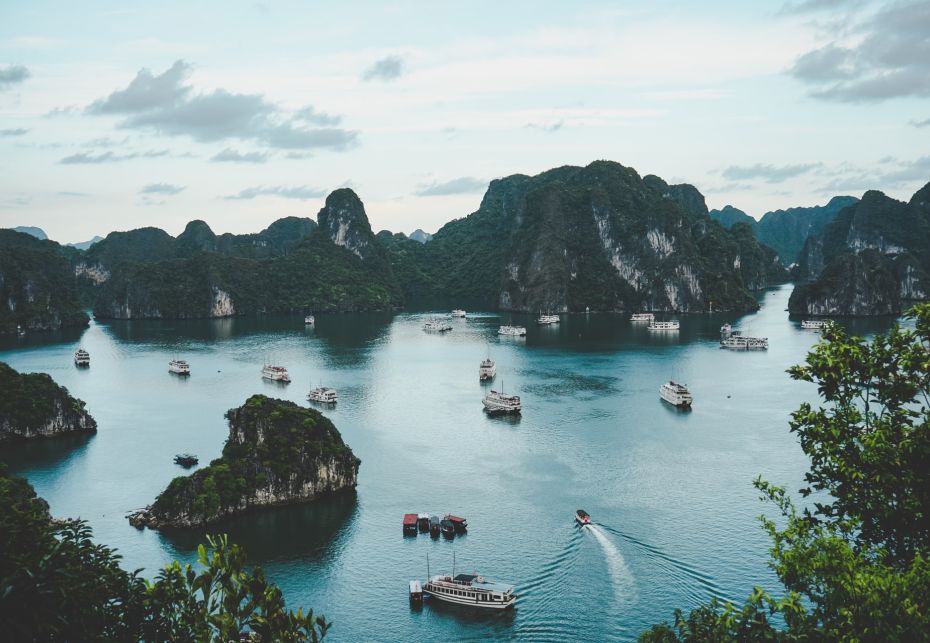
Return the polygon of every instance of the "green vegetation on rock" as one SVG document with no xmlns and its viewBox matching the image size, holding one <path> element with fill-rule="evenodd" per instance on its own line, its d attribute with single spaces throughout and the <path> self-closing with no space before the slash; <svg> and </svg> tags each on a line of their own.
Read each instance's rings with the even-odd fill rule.
<svg viewBox="0 0 930 643">
<path fill-rule="evenodd" d="M 42 373 L 20 373 L 5 363 L 0 362 L 0 441 L 53 436 L 76 433 L 96 433 L 96 422 L 86 411 L 84 402 L 71 396 L 65 388 L 56 384 L 49 375 Z"/>
</svg>

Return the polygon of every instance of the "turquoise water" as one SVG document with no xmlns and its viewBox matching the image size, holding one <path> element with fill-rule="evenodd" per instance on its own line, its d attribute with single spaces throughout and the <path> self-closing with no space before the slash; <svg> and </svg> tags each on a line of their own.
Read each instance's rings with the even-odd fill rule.
<svg viewBox="0 0 930 643">
<path fill-rule="evenodd" d="M 787 319 L 788 285 L 761 295 L 762 310 L 752 315 L 683 316 L 681 333 L 658 337 L 614 314 L 566 315 L 558 327 L 537 328 L 527 316 L 485 313 L 453 321 L 454 331 L 439 336 L 421 331 L 426 314 L 320 316 L 311 330 L 297 316 L 203 321 L 94 323 L 84 331 L 5 340 L 0 357 L 20 371 L 45 371 L 83 400 L 100 425 L 97 436 L 6 447 L 0 457 L 31 481 L 55 515 L 87 518 L 99 541 L 118 548 L 128 569 L 142 568 L 151 576 L 169 559 L 193 560 L 203 533 L 163 534 L 131 528 L 124 514 L 147 504 L 182 470 L 171 462 L 177 452 L 196 452 L 204 464 L 220 454 L 227 431 L 223 413 L 257 392 L 304 403 L 308 388 L 321 384 L 339 389 L 338 408 L 326 411 L 362 462 L 357 492 L 306 505 L 257 511 L 208 530 L 228 532 L 284 591 L 289 607 L 310 606 L 334 622 L 330 640 L 629 640 L 651 624 L 714 597 L 741 601 L 756 584 L 777 588 L 766 562 L 769 543 L 755 519 L 765 509 L 751 483 L 757 475 L 796 490 L 808 465 L 787 425 L 788 413 L 817 394 L 811 385 L 790 381 L 784 369 L 801 361 L 818 336 Z M 456 569 L 514 583 L 520 597 L 514 613 L 484 614 L 439 604 L 412 612 L 407 601 L 407 581 L 432 573 L 452 571 L 454 551 Z M 478 365 L 488 351 L 499 366 L 495 385 L 523 396 L 524 414 L 518 421 L 484 416 Z M 454 513 L 468 517 L 470 533 L 451 541 L 402 537 L 401 519 L 404 512 Z M 769 352 L 735 353 L 718 348 L 719 326 L 726 321 L 771 340 Z M 659 401 L 657 388 L 670 377 L 689 384 L 695 399 L 693 412 L 682 413 Z M 259 372 L 265 359 L 288 366 L 293 382 L 288 386 L 263 382 Z M 496 328 L 509 320 L 529 326 L 526 339 L 498 338 Z M 192 362 L 189 379 L 169 375 L 166 363 L 175 356 Z M 92 367 L 76 370 L 71 357 L 78 345 L 91 351 Z M 593 528 L 577 529 L 571 517 L 580 506 L 597 522 Z M 886 329 L 891 320 L 858 322 L 857 333 Z"/>
</svg>

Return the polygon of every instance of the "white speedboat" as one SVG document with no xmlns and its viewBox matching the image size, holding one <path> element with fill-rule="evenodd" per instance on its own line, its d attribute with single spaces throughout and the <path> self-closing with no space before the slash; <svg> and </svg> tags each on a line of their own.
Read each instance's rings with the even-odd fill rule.
<svg viewBox="0 0 930 643">
<path fill-rule="evenodd" d="M 449 575 L 440 575 L 432 576 L 422 587 L 423 593 L 434 599 L 456 604 L 486 609 L 494 609 L 501 610 L 513 607 L 516 600 L 513 585 L 492 581 L 476 574 L 459 574 L 453 577 Z"/>
<path fill-rule="evenodd" d="M 681 384 L 670 380 L 659 387 L 660 398 L 678 408 L 687 409 L 691 408 L 693 399 L 691 394 L 686 385 Z"/>
<path fill-rule="evenodd" d="M 324 404 L 335 404 L 338 400 L 337 390 L 331 388 L 322 386 L 311 389 L 308 395 L 308 401 Z"/>
<path fill-rule="evenodd" d="M 306 316 L 305 317 L 305 325 L 314 325 L 315 323 L 315 317 L 311 314 Z"/>
<path fill-rule="evenodd" d="M 169 362 L 169 372 L 174 373 L 180 375 L 190 375 L 190 368 L 189 363 L 185 360 L 175 359 L 170 361 Z"/>
<path fill-rule="evenodd" d="M 520 414 L 522 409 L 520 397 L 515 395 L 508 395 L 498 391 L 490 390 L 483 399 L 483 404 L 486 412 L 491 415 L 512 414 Z"/>
<path fill-rule="evenodd" d="M 89 352 L 83 349 L 78 349 L 74 355 L 74 361 L 75 365 L 82 367 L 89 367 L 90 363 L 90 357 Z"/>
<path fill-rule="evenodd" d="M 828 322 L 827 320 L 801 320 L 801 329 L 820 330 L 824 328 Z"/>
<path fill-rule="evenodd" d="M 498 334 L 505 336 L 526 336 L 526 328 L 521 326 L 515 326 L 505 325 L 499 327 Z"/>
<path fill-rule="evenodd" d="M 488 357 L 481 361 L 479 368 L 479 381 L 488 381 L 494 378 L 496 374 L 496 363 Z"/>
<path fill-rule="evenodd" d="M 651 331 L 678 331 L 680 328 L 680 323 L 678 320 L 664 321 L 656 321 L 654 320 L 649 323 L 648 330 Z"/>
<path fill-rule="evenodd" d="M 466 316 L 466 311 L 461 309 L 456 309 L 452 310 L 451 315 L 454 318 L 465 318 Z"/>
<path fill-rule="evenodd" d="M 285 383 L 290 383 L 290 378 L 287 370 L 284 366 L 269 365 L 265 365 L 262 370 L 262 378 L 270 380 Z"/>
<path fill-rule="evenodd" d="M 630 318 L 630 321 L 635 322 L 650 322 L 654 321 L 654 313 L 633 313 Z"/>
<path fill-rule="evenodd" d="M 544 315 L 540 315 L 537 319 L 537 325 L 545 325 L 560 324 L 560 318 L 558 315 L 546 314 Z"/>
<path fill-rule="evenodd" d="M 422 330 L 429 332 L 439 332 L 439 333 L 451 331 L 453 327 L 448 323 L 438 319 L 430 319 L 425 322 Z"/>
</svg>

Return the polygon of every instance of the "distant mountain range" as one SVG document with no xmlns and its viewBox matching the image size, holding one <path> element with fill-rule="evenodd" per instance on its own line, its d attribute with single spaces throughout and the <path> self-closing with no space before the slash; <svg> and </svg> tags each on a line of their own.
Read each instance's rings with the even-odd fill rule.
<svg viewBox="0 0 930 643">
<path fill-rule="evenodd" d="M 17 232 L 28 234 L 40 240 L 47 240 L 48 237 L 44 230 L 38 227 L 30 226 L 18 226 L 11 229 Z M 103 238 L 99 236 L 95 236 L 90 240 L 77 243 L 70 243 L 66 245 L 82 250 L 85 250 L 99 241 L 101 241 Z"/>
<path fill-rule="evenodd" d="M 409 235 L 409 239 L 422 243 L 426 243 L 432 239 L 433 235 L 425 232 L 421 229 L 417 229 Z"/>
</svg>

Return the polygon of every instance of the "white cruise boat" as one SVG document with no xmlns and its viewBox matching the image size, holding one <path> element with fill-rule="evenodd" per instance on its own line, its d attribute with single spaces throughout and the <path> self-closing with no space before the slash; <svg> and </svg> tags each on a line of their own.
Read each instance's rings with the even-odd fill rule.
<svg viewBox="0 0 930 643">
<path fill-rule="evenodd" d="M 526 328 L 521 326 L 515 326 L 505 325 L 499 327 L 498 334 L 506 336 L 526 336 Z"/>
<path fill-rule="evenodd" d="M 306 316 L 305 317 L 305 325 L 314 325 L 315 323 L 315 317 L 311 314 Z"/>
<path fill-rule="evenodd" d="M 90 355 L 86 350 L 82 349 L 78 349 L 74 355 L 74 361 L 75 365 L 83 367 L 89 367 L 90 363 Z"/>
<path fill-rule="evenodd" d="M 287 370 L 284 366 L 269 365 L 265 365 L 262 370 L 262 378 L 270 380 L 285 383 L 290 383 L 290 378 Z"/>
<path fill-rule="evenodd" d="M 479 368 L 479 381 L 488 381 L 494 378 L 496 374 L 496 363 L 488 357 L 481 361 Z"/>
<path fill-rule="evenodd" d="M 768 350 L 768 339 L 733 334 L 721 340 L 721 347 L 730 350 Z"/>
<path fill-rule="evenodd" d="M 465 318 L 466 316 L 466 311 L 461 309 L 454 309 L 451 313 L 451 317 L 456 318 Z"/>
<path fill-rule="evenodd" d="M 663 400 L 679 408 L 687 409 L 691 407 L 693 399 L 691 394 L 686 385 L 681 384 L 670 380 L 660 386 L 659 390 L 660 396 Z"/>
<path fill-rule="evenodd" d="M 650 322 L 654 321 L 654 313 L 633 313 L 630 318 L 630 321 L 635 322 Z"/>
<path fill-rule="evenodd" d="M 824 328 L 828 322 L 828 320 L 801 320 L 801 329 L 820 330 Z"/>
<path fill-rule="evenodd" d="M 541 314 L 536 321 L 537 325 L 546 325 L 559 324 L 561 320 L 558 315 L 547 314 L 543 315 Z"/>
<path fill-rule="evenodd" d="M 512 585 L 489 580 L 475 574 L 459 574 L 455 576 L 443 575 L 432 576 L 422 587 L 423 593 L 433 598 L 441 601 L 480 608 L 501 610 L 513 607 L 516 600 Z"/>
<path fill-rule="evenodd" d="M 423 326 L 423 330 L 429 332 L 444 332 L 451 331 L 453 327 L 448 323 L 438 319 L 428 319 Z"/>
<path fill-rule="evenodd" d="M 508 395 L 498 391 L 490 390 L 483 399 L 483 404 L 486 412 L 492 415 L 505 414 L 520 414 L 522 409 L 520 397 L 515 395 Z"/>
<path fill-rule="evenodd" d="M 189 364 L 186 360 L 174 359 L 169 362 L 169 372 L 174 373 L 180 375 L 190 375 L 190 368 Z"/>
<path fill-rule="evenodd" d="M 322 386 L 311 389 L 308 395 L 308 401 L 324 404 L 336 404 L 338 400 L 337 391 L 332 388 Z"/>
<path fill-rule="evenodd" d="M 654 320 L 649 323 L 648 330 L 651 331 L 678 331 L 680 328 L 680 323 L 678 320 L 666 321 L 656 321 Z"/>
</svg>

